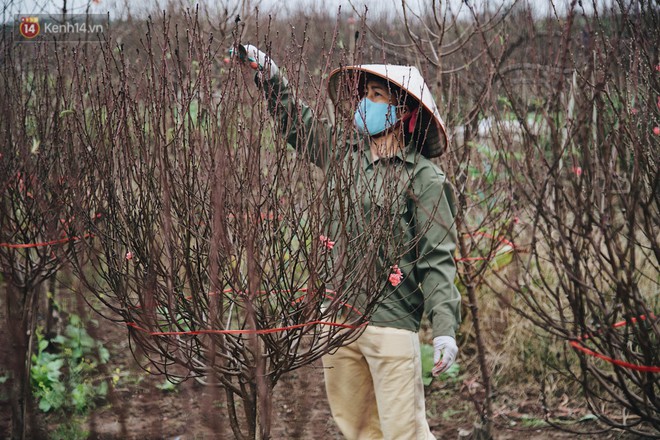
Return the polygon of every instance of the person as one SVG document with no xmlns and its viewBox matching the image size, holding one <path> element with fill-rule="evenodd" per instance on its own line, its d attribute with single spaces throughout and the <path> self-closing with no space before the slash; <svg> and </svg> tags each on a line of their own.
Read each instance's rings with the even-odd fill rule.
<svg viewBox="0 0 660 440">
<path fill-rule="evenodd" d="M 394 168 L 409 178 L 404 192 L 406 200 L 397 219 L 408 243 L 414 243 L 392 270 L 389 279 L 391 286 L 370 317 L 369 324 L 356 340 L 323 357 L 325 385 L 332 416 L 346 439 L 426 440 L 435 438 L 431 432 L 426 418 L 419 338 L 418 334 L 423 312 L 427 314 L 433 329 L 434 361 L 433 376 L 445 371 L 455 362 L 458 351 L 455 336 L 460 320 L 460 295 L 454 283 L 456 269 L 453 256 L 456 245 L 455 212 L 452 190 L 443 172 L 428 159 L 441 155 L 447 144 L 445 127 L 429 89 L 418 70 L 411 66 L 385 65 L 360 65 L 343 67 L 332 72 L 328 81 L 329 96 L 340 110 L 352 112 L 353 127 L 349 127 L 350 134 L 343 137 L 327 134 L 335 133 L 326 121 L 318 120 L 309 107 L 296 98 L 278 67 L 263 51 L 250 45 L 238 47 L 239 59 L 257 71 L 256 82 L 264 91 L 270 111 L 290 144 L 320 167 L 327 168 L 331 157 L 361 166 L 356 187 L 369 188 L 382 186 Z M 374 191 L 366 190 L 365 204 L 374 202 Z M 327 139 L 347 145 L 328 145 Z"/>
</svg>

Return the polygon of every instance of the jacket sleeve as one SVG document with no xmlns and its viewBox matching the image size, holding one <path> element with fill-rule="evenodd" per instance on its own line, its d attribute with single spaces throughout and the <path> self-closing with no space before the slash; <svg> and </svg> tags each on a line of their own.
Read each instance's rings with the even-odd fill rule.
<svg viewBox="0 0 660 440">
<path fill-rule="evenodd" d="M 277 130 L 285 136 L 286 141 L 309 160 L 321 168 L 326 169 L 330 158 L 333 135 L 333 128 L 327 121 L 319 119 L 308 105 L 296 98 L 285 77 L 278 74 L 263 82 L 258 75 L 254 80 L 263 90 L 266 96 L 269 111 L 274 118 Z"/>
<path fill-rule="evenodd" d="M 432 324 L 433 337 L 442 336 L 454 337 L 461 319 L 460 313 L 461 297 L 455 284 L 456 268 L 454 257 L 456 246 L 456 229 L 454 221 L 454 199 L 451 187 L 442 174 L 434 174 L 422 187 L 420 194 L 416 196 L 416 220 L 418 239 L 418 260 L 416 264 L 417 275 L 424 295 L 424 309 Z"/>
</svg>

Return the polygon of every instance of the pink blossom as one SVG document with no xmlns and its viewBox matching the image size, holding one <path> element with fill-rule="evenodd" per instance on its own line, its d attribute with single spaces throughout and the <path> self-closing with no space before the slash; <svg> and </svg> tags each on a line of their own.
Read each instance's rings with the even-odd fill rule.
<svg viewBox="0 0 660 440">
<path fill-rule="evenodd" d="M 660 64 L 659 64 L 655 66 L 655 70 L 659 72 L 660 72 Z"/>
<path fill-rule="evenodd" d="M 579 177 L 581 176 L 583 171 L 581 167 L 577 166 L 578 167 L 572 167 L 572 171 L 575 175 Z"/>
<path fill-rule="evenodd" d="M 394 274 L 390 274 L 388 279 L 392 286 L 396 287 L 401 281 L 401 276 Z"/>
<path fill-rule="evenodd" d="M 631 114 L 633 115 L 637 115 L 639 111 L 637 108 L 631 108 Z"/>
<path fill-rule="evenodd" d="M 658 126 L 657 126 L 653 128 L 653 133 L 656 135 L 660 135 L 660 127 Z"/>
<path fill-rule="evenodd" d="M 125 256 L 126 260 L 131 260 L 133 257 L 133 253 L 130 251 L 128 251 Z"/>
<path fill-rule="evenodd" d="M 403 276 L 403 274 L 398 266 L 399 265 L 395 265 L 391 266 L 391 271 L 392 271 L 389 276 L 388 279 L 391 285 L 395 287 L 401 283 Z"/>
<path fill-rule="evenodd" d="M 520 218 L 517 216 L 515 216 L 513 220 L 514 222 L 514 224 L 520 224 Z"/>
<path fill-rule="evenodd" d="M 332 250 L 335 244 L 335 241 L 332 241 L 327 237 L 323 235 L 321 235 L 320 234 L 319 239 L 324 246 L 328 249 Z"/>
</svg>

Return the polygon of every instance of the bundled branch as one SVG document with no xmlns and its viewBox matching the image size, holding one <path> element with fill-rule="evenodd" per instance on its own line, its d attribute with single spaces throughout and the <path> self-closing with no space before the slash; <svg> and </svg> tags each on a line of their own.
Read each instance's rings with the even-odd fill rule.
<svg viewBox="0 0 660 440">
<path fill-rule="evenodd" d="M 565 354 L 561 366 L 550 359 L 543 368 L 559 371 L 568 381 L 581 387 L 591 410 L 606 424 L 644 435 L 658 435 L 658 301 L 658 206 L 657 135 L 652 128 L 658 124 L 658 53 L 652 42 L 657 40 L 657 9 L 648 4 L 619 2 L 607 8 L 595 1 L 587 11 L 573 1 L 565 12 L 552 9 L 563 17 L 534 17 L 528 4 L 516 1 L 511 7 L 489 12 L 478 11 L 472 3 L 461 4 L 470 17 L 460 19 L 448 4 L 417 12 L 403 2 L 405 33 L 387 38 L 382 30 L 371 28 L 370 40 L 384 51 L 406 49 L 406 59 L 438 75 L 437 85 L 443 92 L 450 126 L 455 135 L 448 166 L 461 200 L 457 221 L 461 233 L 462 275 L 474 321 L 485 395 L 480 411 L 487 436 L 492 413 L 488 351 L 479 338 L 476 290 L 486 285 L 553 340 Z M 516 251 L 513 265 L 492 277 L 487 270 L 501 265 L 486 265 L 496 247 L 475 254 L 476 240 L 470 240 L 476 230 L 506 237 Z M 622 419 L 612 414 L 623 410 Z"/>
<path fill-rule="evenodd" d="M 55 80 L 57 71 L 64 75 L 68 69 L 58 57 L 52 58 L 49 51 L 37 48 L 29 51 L 13 50 L 9 44 L 3 44 L 1 75 L 3 99 L 0 104 L 4 116 L 0 122 L 1 141 L 0 146 L 0 266 L 2 281 L 6 288 L 3 300 L 7 312 L 3 326 L 4 343 L 11 348 L 12 353 L 7 366 L 11 372 L 12 421 L 11 436 L 16 439 L 29 437 L 31 398 L 29 385 L 30 357 L 33 350 L 36 318 L 39 309 L 41 292 L 47 280 L 52 278 L 79 244 L 92 238 L 76 225 L 95 220 L 79 218 L 85 214 L 76 208 L 74 202 L 78 197 L 73 183 L 80 178 L 83 164 L 70 160 L 70 132 L 66 129 L 71 113 L 66 104 L 71 89 L 67 83 Z M 36 64 L 42 69 L 37 75 L 33 69 Z"/>
<path fill-rule="evenodd" d="M 406 197 L 406 175 L 393 175 L 374 197 L 380 203 L 365 213 L 359 193 L 344 190 L 355 185 L 356 164 L 346 164 L 339 158 L 329 159 L 321 172 L 316 154 L 301 147 L 296 153 L 269 112 L 262 87 L 255 86 L 253 75 L 221 60 L 238 40 L 215 41 L 192 13 L 176 22 L 167 16 L 157 23 L 150 22 L 139 45 L 116 44 L 111 35 L 99 44 L 62 50 L 44 85 L 62 84 L 57 108 L 66 118 L 56 156 L 65 180 L 56 200 L 69 211 L 66 233 L 70 261 L 87 290 L 113 314 L 106 317 L 125 324 L 137 359 L 176 382 L 192 377 L 226 391 L 232 430 L 237 438 L 269 438 L 271 392 L 281 375 L 310 363 L 359 336 L 389 282 L 392 269 L 413 243 L 403 243 L 392 230 Z M 291 89 L 302 98 L 311 94 L 304 91 L 317 81 L 300 68 L 302 52 L 284 57 L 281 65 L 290 73 Z M 36 78 L 49 62 L 38 58 L 21 67 Z M 326 106 L 324 93 L 309 106 L 318 113 Z M 343 141 L 341 130 L 320 151 Z M 8 77 L 18 81 L 17 89 L 28 89 L 15 71 Z M 243 415 L 237 415 L 237 399 L 242 401 Z M 51 103 L 53 91 L 49 89 L 42 95 Z M 20 230 L 19 222 L 2 230 Z M 63 214 L 53 211 L 55 225 Z M 300 132 L 301 139 L 313 134 Z"/>
<path fill-rule="evenodd" d="M 573 5 L 561 30 L 562 37 L 556 49 L 555 68 L 546 77 L 554 87 L 549 90 L 541 83 L 523 89 L 510 77 L 502 76 L 502 89 L 523 132 L 517 142 L 501 135 L 510 153 L 499 160 L 510 172 L 511 191 L 529 223 L 530 256 L 520 259 L 516 274 L 501 279 L 517 296 L 509 302 L 527 318 L 566 346 L 562 364 L 550 361 L 546 367 L 557 371 L 566 379 L 580 386 L 592 412 L 608 425 L 642 435 L 657 436 L 659 431 L 658 392 L 660 365 L 657 348 L 660 334 L 658 324 L 658 175 L 657 160 L 658 138 L 651 128 L 657 124 L 659 107 L 656 102 L 660 80 L 657 53 L 651 42 L 657 39 L 657 10 L 634 11 L 621 4 L 606 12 L 593 5 L 596 15 L 578 21 L 580 11 Z M 521 91 L 544 97 L 535 110 L 540 130 L 528 129 L 528 98 Z M 541 63 L 548 53 L 526 52 L 530 61 Z M 575 348 L 580 361 L 576 363 L 571 348 Z M 614 414 L 623 411 L 622 419 Z"/>
</svg>

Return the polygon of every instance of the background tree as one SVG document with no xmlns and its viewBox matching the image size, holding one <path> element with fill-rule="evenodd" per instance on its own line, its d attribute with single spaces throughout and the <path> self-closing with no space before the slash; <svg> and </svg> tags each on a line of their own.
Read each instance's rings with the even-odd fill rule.
<svg viewBox="0 0 660 440">
<path fill-rule="evenodd" d="M 387 32 L 389 26 L 371 27 L 367 38 L 383 52 L 435 74 L 454 136 L 453 148 L 443 162 L 459 191 L 460 209 L 457 222 L 461 230 L 462 276 L 473 321 L 485 394 L 481 408 L 482 434 L 488 436 L 492 410 L 491 374 L 495 347 L 487 348 L 480 331 L 477 292 L 492 289 L 504 304 L 509 304 L 540 329 L 554 346 L 568 342 L 583 355 L 576 366 L 570 352 L 554 348 L 562 362 L 546 358 L 540 375 L 542 384 L 553 370 L 582 389 L 592 411 L 610 425 L 644 435 L 657 433 L 659 360 L 657 356 L 658 226 L 658 171 L 653 152 L 658 150 L 658 89 L 658 55 L 655 47 L 658 11 L 652 4 L 619 2 L 612 5 L 571 3 L 566 11 L 554 9 L 555 17 L 538 17 L 524 1 L 484 13 L 469 1 L 452 10 L 452 4 L 435 3 L 417 11 L 402 1 L 405 33 Z M 483 264 L 484 255 L 497 258 L 497 253 L 510 248 L 531 253 L 516 252 L 517 270 L 509 269 L 490 277 L 484 270 L 502 267 Z M 509 238 L 489 248 L 474 242 L 485 234 Z M 476 264 L 470 256 L 471 243 L 482 249 Z M 612 417 L 612 405 L 623 407 L 622 418 Z"/>
<path fill-rule="evenodd" d="M 78 244 L 91 237 L 76 226 L 81 220 L 79 215 L 86 215 L 75 208 L 76 188 L 83 164 L 71 160 L 71 132 L 66 127 L 72 114 L 66 99 L 72 88 L 62 79 L 67 66 L 49 57 L 49 51 L 42 48 L 31 51 L 29 56 L 20 50 L 14 51 L 9 43 L 3 44 L 2 87 L 3 98 L 0 102 L 4 116 L 0 122 L 0 193 L 0 265 L 5 292 L 4 301 L 3 343 L 12 347 L 13 354 L 9 360 L 12 403 L 12 438 L 26 438 L 29 434 L 31 408 L 30 377 L 30 357 L 34 349 L 36 313 L 48 314 L 46 296 L 40 294 L 43 290 L 55 288 L 50 281 Z M 37 64 L 41 69 L 37 74 L 32 67 Z"/>
<path fill-rule="evenodd" d="M 565 353 L 556 361 L 549 360 L 547 366 L 581 387 L 592 411 L 609 425 L 643 435 L 657 435 L 660 426 L 658 392 L 660 365 L 657 348 L 660 335 L 656 313 L 658 308 L 658 169 L 657 164 L 658 138 L 652 129 L 658 122 L 659 73 L 657 47 L 651 42 L 658 38 L 658 9 L 643 3 L 627 4 L 620 2 L 605 10 L 594 3 L 595 16 L 584 16 L 574 2 L 561 29 L 561 43 L 556 49 L 556 67 L 547 78 L 554 87 L 538 110 L 546 127 L 541 136 L 524 130 L 519 152 L 524 160 L 508 162 L 507 166 L 518 179 L 512 179 L 512 189 L 532 222 L 528 237 L 531 248 L 530 258 L 520 259 L 519 273 L 506 284 L 517 293 L 513 304 L 526 304 L 525 315 L 550 335 L 578 350 L 580 361 L 578 366 L 571 363 L 572 354 Z M 524 96 L 517 95 L 515 84 L 508 77 L 502 84 L 522 127 L 525 123 Z M 611 404 L 623 411 L 621 418 L 611 415 Z M 538 87 L 531 92 L 538 95 L 546 88 Z"/>
<path fill-rule="evenodd" d="M 478 365 L 482 393 L 472 393 L 480 425 L 473 435 L 491 435 L 506 371 L 539 378 L 547 421 L 553 424 L 556 402 L 564 393 L 583 399 L 606 425 L 657 437 L 658 181 L 658 98 L 657 9 L 646 3 L 617 3 L 585 10 L 576 2 L 546 18 L 535 15 L 525 2 L 484 12 L 471 3 L 434 3 L 416 12 L 404 1 L 403 17 L 366 15 L 358 9 L 337 16 L 304 11 L 268 20 L 257 14 L 227 12 L 218 20 L 197 11 L 119 27 L 99 46 L 63 47 L 53 59 L 39 47 L 5 46 L 2 69 L 5 94 L 1 166 L 3 182 L 2 250 L 3 280 L 11 303 L 33 312 L 38 286 L 58 268 L 67 253 L 88 291 L 95 293 L 106 316 L 127 326 L 136 358 L 175 381 L 191 377 L 225 391 L 237 438 L 268 437 L 271 390 L 282 376 L 357 336 L 375 303 L 375 296 L 363 300 L 361 313 L 347 313 L 358 287 L 378 294 L 387 281 L 387 273 L 370 272 L 379 242 L 396 260 L 398 245 L 379 232 L 387 229 L 387 216 L 364 216 L 350 197 L 326 190 L 333 179 L 351 186 L 351 175 L 333 162 L 323 174 L 304 152 L 293 152 L 268 113 L 262 91 L 254 86 L 253 77 L 221 62 L 232 44 L 250 42 L 271 53 L 291 82 L 296 95 L 307 100 L 314 114 L 341 122 L 342 115 L 328 105 L 324 82 L 333 66 L 366 62 L 410 63 L 418 66 L 430 83 L 453 136 L 448 153 L 438 161 L 451 178 L 459 198 L 459 283 L 465 295 L 466 318 L 459 335 L 463 365 Z M 326 221 L 329 212 L 337 212 L 341 222 L 367 222 L 377 235 L 358 237 L 354 246 L 345 247 L 347 235 L 329 233 Z M 24 360 L 30 351 L 28 338 L 16 335 Z M 326 22 L 325 33 L 308 31 L 311 16 L 317 30 Z M 527 320 L 510 319 L 509 310 L 515 310 Z M 24 279 L 32 280 L 30 290 L 20 290 Z M 371 255 L 363 268 L 353 264 Z"/>
<path fill-rule="evenodd" d="M 391 234 L 391 215 L 400 209 L 392 188 L 385 188 L 382 209 L 363 212 L 356 193 L 341 189 L 354 186 L 354 175 L 341 160 L 329 160 L 325 174 L 311 163 L 317 156 L 309 150 L 294 153 L 269 113 L 262 90 L 255 87 L 252 76 L 231 65 L 219 64 L 234 40 L 216 41 L 201 29 L 196 16 L 188 14 L 178 24 L 166 16 L 158 23 L 150 22 L 140 46 L 129 51 L 107 40 L 90 56 L 70 55 L 79 66 L 70 79 L 75 88 L 71 105 L 76 136 L 72 143 L 77 158 L 89 166 L 83 180 L 85 190 L 75 202 L 78 212 L 99 212 L 101 219 L 80 225 L 95 237 L 83 250 L 70 257 L 86 288 L 117 315 L 110 318 L 126 323 L 132 344 L 151 367 L 176 382 L 192 377 L 225 390 L 232 429 L 236 438 L 269 438 L 272 389 L 283 374 L 308 364 L 359 335 L 388 282 L 391 267 L 405 251 Z M 300 67 L 305 48 L 281 58 L 293 91 L 304 97 L 303 89 L 314 83 Z M 324 94 L 310 103 L 316 112 L 325 107 Z M 329 228 L 328 215 L 340 228 Z M 344 141 L 338 131 L 332 144 Z M 352 228 L 358 223 L 363 232 L 356 234 Z M 321 140 L 320 151 L 330 149 Z M 311 134 L 298 131 L 302 140 Z M 256 35 L 268 42 L 273 37 Z"/>
</svg>

